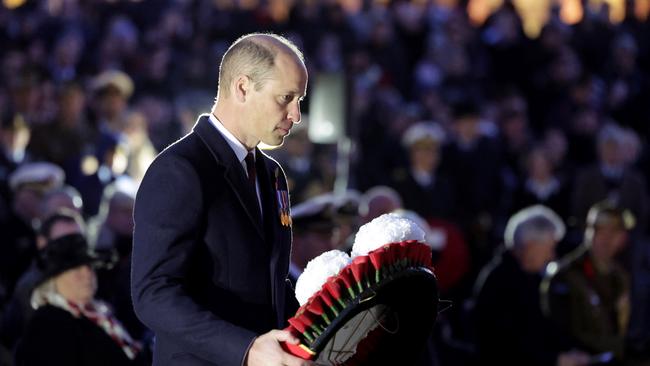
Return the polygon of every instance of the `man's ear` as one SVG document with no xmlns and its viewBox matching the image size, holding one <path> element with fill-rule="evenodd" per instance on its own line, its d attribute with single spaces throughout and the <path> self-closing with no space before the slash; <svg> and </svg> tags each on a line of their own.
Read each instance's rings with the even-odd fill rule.
<svg viewBox="0 0 650 366">
<path fill-rule="evenodd" d="M 245 102 L 249 92 L 251 89 L 252 83 L 249 77 L 241 73 L 234 81 L 234 95 L 237 101 L 241 102 Z"/>
</svg>

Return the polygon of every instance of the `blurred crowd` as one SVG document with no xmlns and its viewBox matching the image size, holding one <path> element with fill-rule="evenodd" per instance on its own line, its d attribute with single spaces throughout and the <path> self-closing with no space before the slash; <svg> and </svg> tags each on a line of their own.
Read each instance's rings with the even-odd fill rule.
<svg viewBox="0 0 650 366">
<path fill-rule="evenodd" d="M 107 364 L 135 364 L 146 359 L 151 336 L 133 314 L 129 292 L 133 202 L 139 181 L 157 153 L 189 131 L 200 113 L 208 112 L 215 97 L 219 61 L 228 44 L 245 32 L 275 31 L 293 40 L 304 52 L 313 90 L 315 75 L 341 74 L 347 82 L 345 132 L 352 142 L 351 155 L 343 157 L 335 145 L 312 143 L 309 134 L 309 94 L 303 105 L 304 122 L 296 126 L 282 148 L 269 152 L 283 164 L 289 178 L 294 220 L 294 248 L 291 275 L 295 279 L 309 259 L 331 248 L 349 248 L 358 226 L 383 213 L 398 210 L 421 220 L 433 252 L 442 297 L 453 305 L 441 313 L 431 345 L 430 365 L 466 365 L 478 360 L 527 365 L 644 364 L 650 354 L 650 200 L 650 20 L 634 17 L 635 0 L 626 0 L 626 16 L 621 23 L 611 23 L 606 1 L 596 8 L 583 0 L 583 18 L 572 26 L 561 21 L 559 6 L 554 6 L 537 39 L 527 38 L 515 6 L 507 0 L 479 26 L 469 20 L 465 1 L 443 6 L 434 1 L 362 1 L 354 11 L 333 0 L 306 0 L 247 7 L 245 2 L 198 0 L 120 1 L 32 0 L 10 9 L 5 1 L 0 10 L 0 365 L 39 363 L 29 351 L 54 349 L 42 332 L 56 339 L 63 321 L 94 320 L 78 325 L 83 338 L 64 342 L 91 342 L 97 354 L 118 353 Z M 68 294 L 62 281 L 95 282 L 83 297 Z M 350 166 L 346 193 L 335 189 L 341 159 Z M 568 329 L 544 320 L 577 302 L 585 308 L 558 314 Z M 573 286 L 586 291 L 578 300 L 567 300 Z M 604 326 L 578 330 L 580 324 L 600 324 Z M 613 244 L 593 254 L 602 241 Z M 541 204 L 552 213 L 529 208 Z M 87 246 L 94 255 L 80 254 Z M 84 303 L 80 310 L 68 304 Z"/>
</svg>

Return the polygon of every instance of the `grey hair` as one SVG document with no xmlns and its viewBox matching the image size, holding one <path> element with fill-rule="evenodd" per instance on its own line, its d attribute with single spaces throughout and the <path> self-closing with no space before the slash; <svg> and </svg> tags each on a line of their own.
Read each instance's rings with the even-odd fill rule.
<svg viewBox="0 0 650 366">
<path fill-rule="evenodd" d="M 58 294 L 55 284 L 54 278 L 51 278 L 44 282 L 34 289 L 31 296 L 30 303 L 33 309 L 36 309 L 49 303 L 48 299 L 54 295 Z"/>
<path fill-rule="evenodd" d="M 522 209 L 510 218 L 507 224 L 504 236 L 504 242 L 507 249 L 513 249 L 521 247 L 530 240 L 550 232 L 556 241 L 560 241 L 564 236 L 566 229 L 562 219 L 553 211 L 547 207 L 542 205 L 535 205 Z"/>
<path fill-rule="evenodd" d="M 280 51 L 293 53 L 300 61 L 304 63 L 304 57 L 302 53 L 295 44 L 286 38 L 276 34 L 270 33 L 250 33 L 239 38 L 228 48 L 223 57 L 219 69 L 219 75 L 218 98 L 221 94 L 225 99 L 230 95 L 229 87 L 235 78 L 239 75 L 243 74 L 248 76 L 254 84 L 256 90 L 260 90 L 265 81 L 269 79 L 271 71 L 275 65 L 275 58 Z M 260 40 L 260 36 L 267 39 L 269 41 L 264 41 Z"/>
</svg>

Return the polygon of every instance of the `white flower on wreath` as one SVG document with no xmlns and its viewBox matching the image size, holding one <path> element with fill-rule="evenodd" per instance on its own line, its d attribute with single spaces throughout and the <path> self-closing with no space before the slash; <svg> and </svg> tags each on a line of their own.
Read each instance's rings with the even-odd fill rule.
<svg viewBox="0 0 650 366">
<path fill-rule="evenodd" d="M 411 240 L 415 240 L 421 242 L 425 242 L 425 232 L 413 221 L 409 219 L 393 213 L 389 213 L 380 216 L 360 227 L 356 235 L 352 250 L 352 258 L 363 255 L 367 255 L 370 252 L 387 244 Z"/>
<path fill-rule="evenodd" d="M 297 280 L 295 292 L 297 300 L 302 307 L 312 295 L 321 289 L 329 277 L 338 275 L 342 269 L 352 262 L 348 254 L 339 250 L 332 250 L 323 253 L 309 261 L 303 272 Z"/>
</svg>

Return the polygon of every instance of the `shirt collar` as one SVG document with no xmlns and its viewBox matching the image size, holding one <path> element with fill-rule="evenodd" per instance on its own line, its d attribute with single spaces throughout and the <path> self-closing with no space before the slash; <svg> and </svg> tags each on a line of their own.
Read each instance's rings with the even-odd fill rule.
<svg viewBox="0 0 650 366">
<path fill-rule="evenodd" d="M 240 163 L 244 161 L 248 153 L 248 151 L 244 145 L 218 120 L 214 114 L 210 113 L 209 115 L 209 119 L 212 124 L 224 137 L 226 141 L 231 148 L 235 154 L 237 158 Z M 252 150 L 254 156 L 255 158 L 255 149 Z"/>
</svg>

